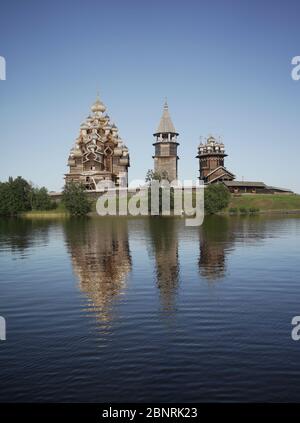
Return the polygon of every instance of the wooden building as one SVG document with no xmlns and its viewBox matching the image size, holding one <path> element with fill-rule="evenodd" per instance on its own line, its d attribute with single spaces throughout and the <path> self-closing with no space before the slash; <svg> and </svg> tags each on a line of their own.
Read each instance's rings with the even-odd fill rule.
<svg viewBox="0 0 300 423">
<path fill-rule="evenodd" d="M 115 124 L 111 123 L 108 115 L 104 113 L 106 109 L 105 105 L 98 98 L 91 108 L 91 113 L 84 122 L 80 125 L 80 132 L 74 146 L 71 150 L 68 160 L 69 172 L 65 176 L 66 182 L 73 181 L 83 183 L 88 191 L 97 191 L 103 181 L 111 181 L 117 186 L 127 186 L 128 182 L 128 169 L 130 162 L 128 149 L 118 134 L 118 130 Z"/>
<path fill-rule="evenodd" d="M 170 116 L 167 102 L 165 102 L 163 112 L 157 131 L 153 134 L 156 139 L 153 145 L 155 148 L 155 153 L 153 157 L 154 161 L 154 171 L 161 174 L 163 173 L 167 175 L 167 176 L 170 181 L 177 180 L 178 176 L 178 161 L 177 148 L 179 144 L 177 140 L 178 134 L 174 126 Z"/>
<path fill-rule="evenodd" d="M 245 194 L 243 193 L 252 194 L 289 194 L 294 193 L 290 190 L 276 187 L 268 186 L 265 183 L 261 182 L 238 181 L 224 181 L 225 187 L 226 185 L 231 193 L 238 194 Z"/>
<path fill-rule="evenodd" d="M 204 183 L 209 184 L 217 182 L 230 181 L 234 180 L 235 175 L 228 170 L 224 165 L 224 158 L 228 156 L 225 152 L 224 144 L 216 140 L 213 136 L 209 136 L 206 140 L 206 142 L 199 145 L 197 158 L 199 159 L 199 167 L 200 177 L 199 179 L 204 181 Z"/>
<path fill-rule="evenodd" d="M 225 152 L 225 147 L 223 143 L 216 140 L 213 136 L 209 136 L 203 144 L 202 141 L 198 147 L 199 170 L 200 174 L 199 179 L 203 181 L 207 185 L 215 183 L 222 183 L 234 194 L 292 194 L 291 190 L 270 186 L 267 185 L 263 182 L 241 181 L 235 181 L 235 175 L 225 167 L 224 160 L 227 155 Z"/>
</svg>

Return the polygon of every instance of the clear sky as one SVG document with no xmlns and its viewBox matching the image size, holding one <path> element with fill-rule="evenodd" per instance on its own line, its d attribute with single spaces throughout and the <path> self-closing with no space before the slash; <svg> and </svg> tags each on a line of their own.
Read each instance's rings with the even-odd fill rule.
<svg viewBox="0 0 300 423">
<path fill-rule="evenodd" d="M 200 135 L 216 134 L 222 136 L 228 155 L 225 165 L 240 179 L 265 182 L 277 186 L 288 187 L 300 193 L 299 163 L 300 151 L 300 82 L 291 79 L 291 58 L 300 54 L 300 1 L 211 0 L 207 1 L 175 0 L 155 1 L 77 0 L 25 1 L 1 0 L 0 13 L 0 55 L 5 57 L 7 66 L 7 81 L 0 81 L 0 180 L 19 175 L 51 190 L 61 190 L 69 152 L 78 134 L 80 124 L 88 114 L 98 90 L 108 112 L 119 128 L 120 134 L 129 148 L 131 157 L 130 179 L 144 178 L 147 169 L 152 168 L 153 140 L 152 134 L 158 125 L 164 100 L 167 95 L 171 115 L 175 126 L 180 135 L 179 157 L 179 178 L 197 179 L 198 173 L 197 147 Z"/>
</svg>

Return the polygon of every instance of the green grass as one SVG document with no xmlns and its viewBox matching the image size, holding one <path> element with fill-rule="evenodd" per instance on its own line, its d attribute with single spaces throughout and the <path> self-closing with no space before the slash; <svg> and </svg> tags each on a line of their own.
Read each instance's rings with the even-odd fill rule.
<svg viewBox="0 0 300 423">
<path fill-rule="evenodd" d="M 54 218 L 60 217 L 64 217 L 69 216 L 69 212 L 65 209 L 64 204 L 60 202 L 57 206 L 57 208 L 50 210 L 32 210 L 27 212 L 21 213 L 22 217 L 33 218 L 49 218 L 56 217 Z"/>
<path fill-rule="evenodd" d="M 242 208 L 251 209 L 258 209 L 261 211 L 279 211 L 300 210 L 300 195 L 294 194 L 290 194 L 285 195 L 279 194 L 244 194 L 240 196 L 232 196 L 227 212 L 230 209 L 236 209 L 240 210 Z"/>
</svg>

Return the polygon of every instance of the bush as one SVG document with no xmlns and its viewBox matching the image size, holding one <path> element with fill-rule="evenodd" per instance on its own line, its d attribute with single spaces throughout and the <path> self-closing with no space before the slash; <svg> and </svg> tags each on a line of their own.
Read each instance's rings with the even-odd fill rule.
<svg viewBox="0 0 300 423">
<path fill-rule="evenodd" d="M 261 210 L 258 208 L 251 207 L 250 209 L 249 207 L 249 213 L 254 214 L 259 212 Z"/>
<path fill-rule="evenodd" d="M 229 211 L 230 214 L 237 214 L 238 213 L 238 209 L 236 208 L 230 208 Z"/>
<path fill-rule="evenodd" d="M 209 214 L 214 214 L 229 206 L 228 205 L 231 197 L 229 190 L 221 183 L 213 184 L 206 187 L 204 191 L 204 202 L 205 212 Z"/>
<path fill-rule="evenodd" d="M 241 214 L 247 214 L 248 212 L 247 208 L 243 207 L 239 207 L 241 208 L 239 210 Z"/>
<path fill-rule="evenodd" d="M 63 192 L 62 200 L 66 208 L 70 213 L 71 215 L 78 216 L 82 216 L 87 214 L 91 209 L 91 204 L 88 199 L 86 194 L 84 185 L 78 183 L 72 182 L 68 182 L 65 186 Z"/>
</svg>

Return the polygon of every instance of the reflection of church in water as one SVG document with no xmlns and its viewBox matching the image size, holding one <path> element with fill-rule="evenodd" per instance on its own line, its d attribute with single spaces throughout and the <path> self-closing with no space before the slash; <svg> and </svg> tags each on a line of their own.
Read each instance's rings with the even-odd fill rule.
<svg viewBox="0 0 300 423">
<path fill-rule="evenodd" d="M 147 236 L 150 256 L 154 257 L 155 267 L 154 276 L 162 311 L 169 315 L 177 311 L 177 299 L 180 281 L 184 289 L 184 276 L 180 278 L 180 265 L 179 254 L 181 242 L 185 240 L 198 251 L 198 257 L 193 265 L 198 265 L 200 280 L 209 282 L 226 277 L 228 256 L 234 249 L 237 242 L 256 243 L 264 238 L 266 222 L 247 219 L 230 219 L 220 216 L 206 219 L 203 225 L 192 230 L 186 239 L 186 228 L 182 219 L 161 218 L 144 220 L 145 229 Z M 122 299 L 122 293 L 126 294 L 126 283 L 128 275 L 132 268 L 132 261 L 130 252 L 128 228 L 128 220 L 124 219 L 104 218 L 106 219 L 69 220 L 65 222 L 65 230 L 66 242 L 72 261 L 74 272 L 78 276 L 80 290 L 87 295 L 90 302 L 90 306 L 102 323 L 109 324 L 113 317 L 114 304 Z"/>
<path fill-rule="evenodd" d="M 233 243 L 232 234 L 228 227 L 228 220 L 216 217 L 214 220 L 208 218 L 205 223 L 200 229 L 199 236 L 200 252 L 199 261 L 198 263 L 201 276 L 208 280 L 215 280 L 224 277 L 226 273 L 226 251 L 230 249 L 230 247 Z"/>
<path fill-rule="evenodd" d="M 151 240 L 152 251 L 155 258 L 156 278 L 156 282 L 160 297 L 161 306 L 163 311 L 169 313 L 175 310 L 176 306 L 176 299 L 179 282 L 179 270 L 178 239 L 178 234 L 177 230 L 178 220 L 165 218 L 163 221 L 154 219 L 149 219 L 149 229 Z"/>
<path fill-rule="evenodd" d="M 264 220 L 260 221 L 248 219 L 230 219 L 220 216 L 206 217 L 204 224 L 199 229 L 199 241 L 200 253 L 198 262 L 200 275 L 208 281 L 220 279 L 226 276 L 227 270 L 227 262 L 229 254 L 234 250 L 237 242 L 241 243 L 245 242 L 249 243 L 251 242 L 256 243 L 265 238 L 266 224 Z"/>
<path fill-rule="evenodd" d="M 78 277 L 81 291 L 86 293 L 91 302 L 91 306 L 95 311 L 100 320 L 104 322 L 109 322 L 112 317 L 112 309 L 113 301 L 119 297 L 126 287 L 126 278 L 131 269 L 131 259 L 129 247 L 127 223 L 126 220 L 117 220 L 119 221 L 105 219 L 105 222 L 93 219 L 81 222 L 81 224 L 69 222 L 66 225 L 66 235 L 68 248 L 71 255 L 74 271 Z M 72 226 L 76 224 L 76 228 Z"/>
</svg>

